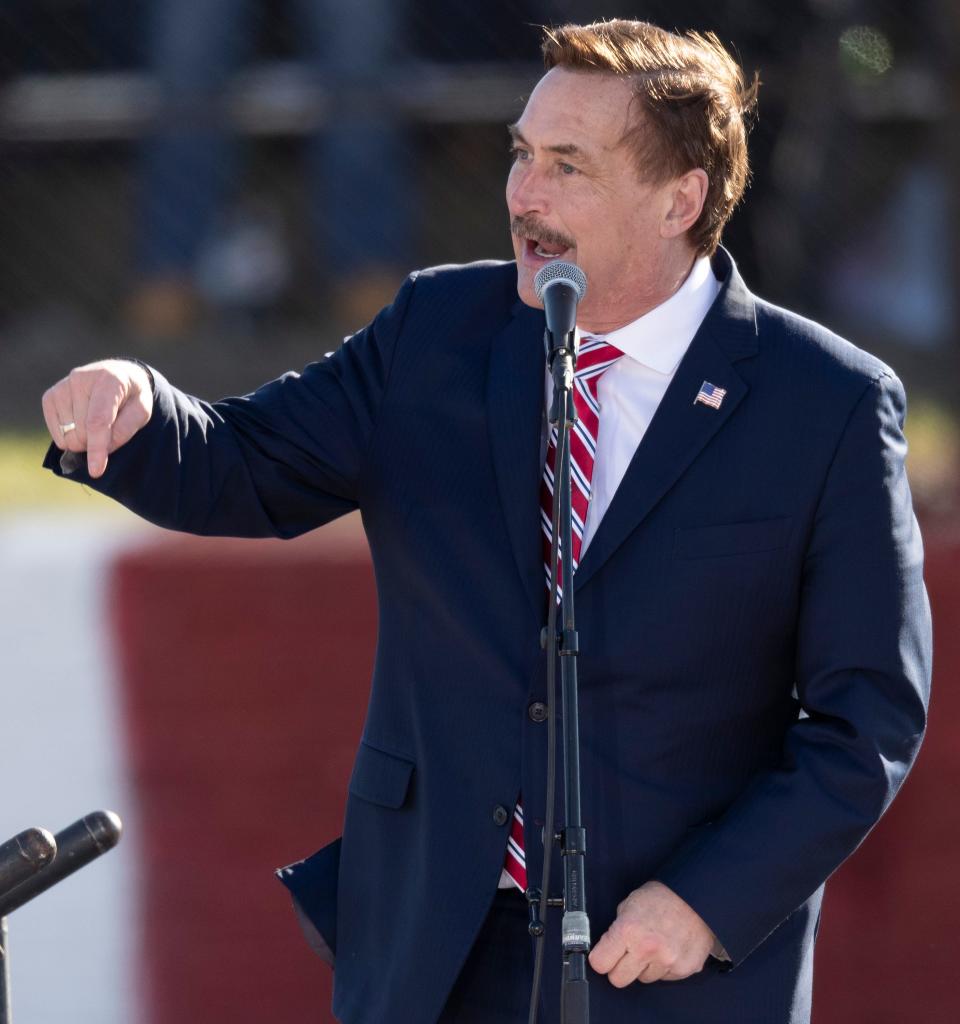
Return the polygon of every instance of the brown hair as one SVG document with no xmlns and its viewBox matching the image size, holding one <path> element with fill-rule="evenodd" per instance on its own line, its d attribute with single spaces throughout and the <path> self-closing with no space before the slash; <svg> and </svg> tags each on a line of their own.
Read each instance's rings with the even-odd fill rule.
<svg viewBox="0 0 960 1024">
<path fill-rule="evenodd" d="M 591 72 L 607 71 L 631 77 L 634 98 L 642 105 L 643 117 L 624 135 L 624 142 L 633 147 L 641 178 L 657 184 L 701 167 L 710 181 L 703 211 L 688 233 L 699 254 L 711 255 L 719 244 L 721 233 L 743 193 L 749 177 L 747 146 L 748 119 L 754 111 L 759 80 L 757 74 L 747 86 L 741 69 L 713 33 L 672 33 L 645 22 L 616 19 L 583 26 L 570 24 L 557 28 L 545 28 L 542 46 L 545 67 Z"/>
</svg>

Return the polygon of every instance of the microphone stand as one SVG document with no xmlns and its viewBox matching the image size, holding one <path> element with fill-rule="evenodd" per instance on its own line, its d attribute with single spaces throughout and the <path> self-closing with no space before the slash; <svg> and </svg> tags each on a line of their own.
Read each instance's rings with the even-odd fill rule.
<svg viewBox="0 0 960 1024">
<path fill-rule="evenodd" d="M 0 846 L 0 893 L 5 893 L 27 881 L 32 874 L 44 868 L 55 857 L 57 849 L 54 837 L 46 829 L 30 828 L 18 834 Z M 9 992 L 10 988 L 9 941 L 8 924 L 6 914 L 0 912 L 0 1024 L 9 1024 L 12 1017 Z"/>
<path fill-rule="evenodd" d="M 550 620 L 554 628 L 548 628 L 546 640 L 551 666 L 556 656 L 560 659 L 563 727 L 565 825 L 556 836 L 545 835 L 545 843 L 559 841 L 562 855 L 564 880 L 561 937 L 563 962 L 561 996 L 561 1024 L 589 1024 L 589 985 L 586 973 L 586 958 L 590 948 L 590 929 L 585 900 L 585 867 L 586 833 L 581 821 L 577 674 L 578 636 L 575 625 L 572 553 L 572 512 L 570 456 L 570 435 L 577 418 L 573 395 L 575 363 L 574 332 L 572 331 L 549 353 L 549 364 L 554 386 L 549 421 L 557 426 L 558 437 L 554 479 L 554 501 Z M 563 560 L 563 574 L 561 600 L 561 629 L 555 629 L 558 568 L 558 526 Z M 553 718 L 553 692 L 548 695 Z M 552 821 L 552 801 L 546 810 Z M 549 886 L 549 878 L 543 877 L 543 887 Z"/>
<path fill-rule="evenodd" d="M 10 1024 L 12 1016 L 9 994 L 9 942 L 7 916 L 115 846 L 121 838 L 122 825 L 118 815 L 108 811 L 96 811 L 75 822 L 53 837 L 46 829 L 27 829 L 0 846 L 0 1024 Z"/>
</svg>

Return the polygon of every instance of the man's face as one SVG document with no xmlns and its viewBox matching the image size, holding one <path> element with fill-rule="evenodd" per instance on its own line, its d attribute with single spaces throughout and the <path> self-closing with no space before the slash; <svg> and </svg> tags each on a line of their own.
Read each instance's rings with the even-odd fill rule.
<svg viewBox="0 0 960 1024">
<path fill-rule="evenodd" d="M 587 294 L 579 309 L 579 323 L 590 329 L 610 328 L 628 322 L 643 311 L 643 292 L 654 292 L 659 258 L 664 243 L 659 227 L 670 208 L 669 188 L 641 183 L 630 149 L 621 140 L 631 124 L 629 107 L 631 95 L 628 80 L 612 74 L 576 72 L 554 67 L 538 82 L 517 124 L 510 129 L 514 140 L 513 162 L 505 190 L 518 269 L 518 289 L 521 299 L 530 306 L 539 306 L 532 283 L 538 270 L 554 258 L 576 263 L 588 277 Z"/>
</svg>

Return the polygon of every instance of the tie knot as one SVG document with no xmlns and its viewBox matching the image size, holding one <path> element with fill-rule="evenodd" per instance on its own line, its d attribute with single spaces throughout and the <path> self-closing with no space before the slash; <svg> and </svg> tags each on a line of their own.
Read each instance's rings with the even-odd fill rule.
<svg viewBox="0 0 960 1024">
<path fill-rule="evenodd" d="M 623 352 L 602 338 L 586 335 L 581 338 L 580 346 L 577 357 L 576 376 L 579 380 L 590 381 L 598 380 L 600 376 L 622 356 Z"/>
</svg>

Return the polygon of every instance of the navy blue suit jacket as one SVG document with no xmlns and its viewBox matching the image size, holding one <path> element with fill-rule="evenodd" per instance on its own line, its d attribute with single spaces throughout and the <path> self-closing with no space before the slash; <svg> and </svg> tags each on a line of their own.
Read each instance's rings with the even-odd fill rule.
<svg viewBox="0 0 960 1024">
<path fill-rule="evenodd" d="M 587 904 L 595 940 L 613 921 L 619 900 L 648 879 L 661 879 L 700 913 L 731 955 L 731 971 L 712 961 L 691 979 L 616 989 L 599 977 L 591 990 L 594 1021 L 694 1024 L 783 1024 L 808 1020 L 813 948 L 823 883 L 882 815 L 916 755 L 923 731 L 930 665 L 929 611 L 922 581 L 922 550 L 904 471 L 904 391 L 888 367 L 822 328 L 753 297 L 723 250 L 713 261 L 723 289 L 688 350 L 575 576 L 580 656 L 582 797 L 588 836 Z M 539 523 L 543 378 L 543 314 L 517 301 L 515 265 L 488 263 L 413 273 L 392 305 L 330 357 L 244 396 L 208 405 L 176 391 L 157 373 L 151 424 L 115 455 L 98 487 L 159 525 L 204 534 L 291 537 L 360 507 L 376 570 L 380 620 L 371 702 L 350 785 L 342 845 L 287 873 L 287 881 L 336 950 L 335 1013 L 348 1024 L 433 1024 L 487 911 L 500 875 L 508 828 L 494 812 L 524 794 L 529 877 L 538 886 L 547 730 L 526 712 L 531 702 L 545 699 L 545 663 L 538 641 L 546 610 Z M 719 410 L 693 401 L 704 379 L 727 391 Z M 546 985 L 547 1020 L 558 1020 L 555 977 Z"/>
</svg>

